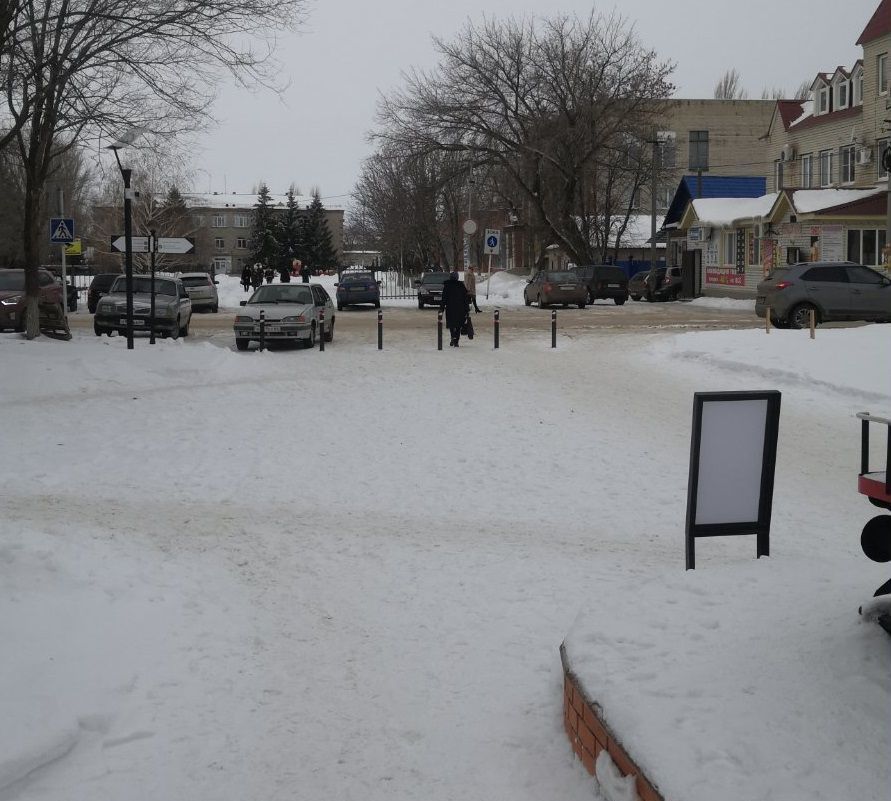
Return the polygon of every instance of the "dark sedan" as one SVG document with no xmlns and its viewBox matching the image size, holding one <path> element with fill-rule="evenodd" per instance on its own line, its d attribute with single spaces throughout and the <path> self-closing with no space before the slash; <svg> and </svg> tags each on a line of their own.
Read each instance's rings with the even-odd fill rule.
<svg viewBox="0 0 891 801">
<path fill-rule="evenodd" d="M 524 303 L 529 306 L 536 301 L 541 309 L 552 304 L 561 304 L 564 308 L 572 304 L 584 309 L 587 303 L 588 295 L 588 289 L 586 285 L 574 271 L 540 271 L 533 276 L 524 289 Z"/>
<path fill-rule="evenodd" d="M 371 304 L 376 308 L 380 308 L 380 285 L 371 272 L 344 272 L 337 283 L 335 283 L 337 309 L 341 310 L 348 306 L 363 304 Z"/>
<path fill-rule="evenodd" d="M 442 300 L 443 285 L 450 275 L 445 272 L 429 272 L 424 274 L 417 284 L 418 296 L 418 308 L 423 309 L 426 305 L 439 306 Z"/>
<path fill-rule="evenodd" d="M 587 303 L 592 303 L 598 299 L 612 299 L 616 305 L 623 305 L 629 297 L 627 274 L 620 268 L 614 265 L 587 265 L 577 267 L 575 271 L 588 288 Z"/>
</svg>

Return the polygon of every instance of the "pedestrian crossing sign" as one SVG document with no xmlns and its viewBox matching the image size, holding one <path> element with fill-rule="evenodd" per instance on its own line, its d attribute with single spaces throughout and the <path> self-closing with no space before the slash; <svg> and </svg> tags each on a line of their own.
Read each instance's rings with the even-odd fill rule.
<svg viewBox="0 0 891 801">
<path fill-rule="evenodd" d="M 72 218 L 51 218 L 50 223 L 50 244 L 71 244 L 74 240 L 74 223 Z"/>
</svg>

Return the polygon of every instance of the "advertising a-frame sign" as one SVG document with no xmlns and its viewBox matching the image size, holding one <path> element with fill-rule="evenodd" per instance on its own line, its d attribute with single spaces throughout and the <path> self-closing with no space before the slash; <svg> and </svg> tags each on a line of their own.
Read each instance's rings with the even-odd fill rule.
<svg viewBox="0 0 891 801">
<path fill-rule="evenodd" d="M 695 393 L 686 522 L 686 569 L 695 569 L 695 539 L 702 537 L 756 535 L 756 557 L 769 556 L 769 535 L 772 507 L 781 395 L 778 391 L 744 392 Z"/>
</svg>

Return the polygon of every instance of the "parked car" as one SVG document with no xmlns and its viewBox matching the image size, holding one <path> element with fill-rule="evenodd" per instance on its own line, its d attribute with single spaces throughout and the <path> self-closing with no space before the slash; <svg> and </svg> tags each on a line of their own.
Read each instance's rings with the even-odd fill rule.
<svg viewBox="0 0 891 801">
<path fill-rule="evenodd" d="M 193 310 L 208 309 L 213 313 L 217 313 L 219 309 L 218 291 L 215 282 L 209 273 L 202 272 L 179 273 L 180 279 L 192 303 Z"/>
<path fill-rule="evenodd" d="M 588 289 L 587 302 L 592 303 L 597 299 L 612 299 L 616 305 L 623 305 L 629 297 L 628 284 L 628 278 L 622 269 L 614 265 L 587 265 L 574 268 L 576 272 Z"/>
<path fill-rule="evenodd" d="M 422 309 L 427 305 L 439 306 L 442 299 L 443 284 L 449 278 L 449 273 L 441 271 L 425 273 L 417 283 L 418 295 L 418 308 Z"/>
<path fill-rule="evenodd" d="M 179 278 L 155 278 L 155 307 L 154 330 L 164 337 L 188 336 L 192 312 L 192 305 L 185 288 Z M 127 326 L 126 305 L 126 276 L 118 275 L 107 293 L 99 301 L 94 317 L 94 333 L 98 336 L 105 334 L 110 335 L 115 331 L 126 335 Z M 146 275 L 133 276 L 133 325 L 135 331 L 150 331 L 151 279 Z"/>
<path fill-rule="evenodd" d="M 650 274 L 650 270 L 636 272 L 629 280 L 628 285 L 629 296 L 635 301 L 640 301 L 646 294 L 648 286 L 647 282 L 647 278 Z M 663 270 L 665 268 L 658 268 Z"/>
<path fill-rule="evenodd" d="M 683 284 L 681 269 L 678 265 L 665 268 L 657 268 L 657 275 L 654 288 L 651 290 L 646 298 L 649 301 L 674 301 L 678 300 L 682 292 Z"/>
<path fill-rule="evenodd" d="M 345 306 L 370 303 L 376 308 L 380 308 L 380 285 L 371 272 L 355 271 L 357 272 L 345 271 L 341 275 L 339 281 L 334 284 L 336 288 L 336 295 L 337 309 L 342 310 Z"/>
<path fill-rule="evenodd" d="M 25 320 L 25 271 L 21 269 L 0 269 L 0 330 L 11 329 L 18 331 L 24 330 Z M 38 273 L 39 303 L 62 307 L 62 288 L 50 272 L 40 269 Z"/>
<path fill-rule="evenodd" d="M 67 309 L 70 312 L 76 312 L 78 304 L 78 289 L 71 283 L 67 283 L 66 287 Z"/>
<path fill-rule="evenodd" d="M 588 293 L 588 288 L 574 271 L 538 271 L 524 289 L 524 303 L 529 306 L 536 301 L 541 309 L 552 304 L 560 304 L 565 308 L 572 304 L 577 304 L 580 309 L 584 309 L 587 303 Z"/>
<path fill-rule="evenodd" d="M 101 273 L 94 276 L 88 289 L 87 298 L 87 302 L 88 310 L 91 314 L 95 314 L 99 299 L 104 295 L 108 293 L 113 283 L 120 275 L 120 273 Z"/>
<path fill-rule="evenodd" d="M 286 341 L 301 342 L 309 348 L 316 344 L 322 313 L 325 320 L 325 342 L 333 341 L 335 319 L 334 308 L 330 296 L 320 284 L 288 283 L 260 286 L 247 301 L 241 301 L 242 308 L 236 316 L 234 323 L 235 344 L 238 350 L 247 350 L 250 341 L 259 341 L 261 331 L 260 322 L 262 313 L 264 320 L 264 339 L 279 342 Z"/>
<path fill-rule="evenodd" d="M 871 268 L 850 262 L 807 262 L 777 268 L 765 280 L 758 284 L 755 308 L 757 316 L 764 318 L 769 307 L 772 323 L 777 327 L 803 328 L 809 326 L 810 312 L 814 311 L 816 323 L 845 320 L 859 320 L 883 322 L 891 321 L 891 280 Z"/>
</svg>

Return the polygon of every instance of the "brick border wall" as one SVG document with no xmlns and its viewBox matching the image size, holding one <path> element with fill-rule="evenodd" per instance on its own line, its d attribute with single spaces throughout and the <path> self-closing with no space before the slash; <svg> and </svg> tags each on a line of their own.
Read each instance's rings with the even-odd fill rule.
<svg viewBox="0 0 891 801">
<path fill-rule="evenodd" d="M 635 775 L 637 793 L 641 801 L 666 801 L 655 785 L 646 777 L 602 719 L 602 712 L 596 703 L 589 699 L 580 682 L 570 668 L 564 645 L 560 645 L 560 651 L 564 674 L 564 697 L 563 704 L 564 726 L 574 752 L 591 775 L 595 775 L 595 764 L 600 752 L 606 750 L 623 776 Z"/>
</svg>

